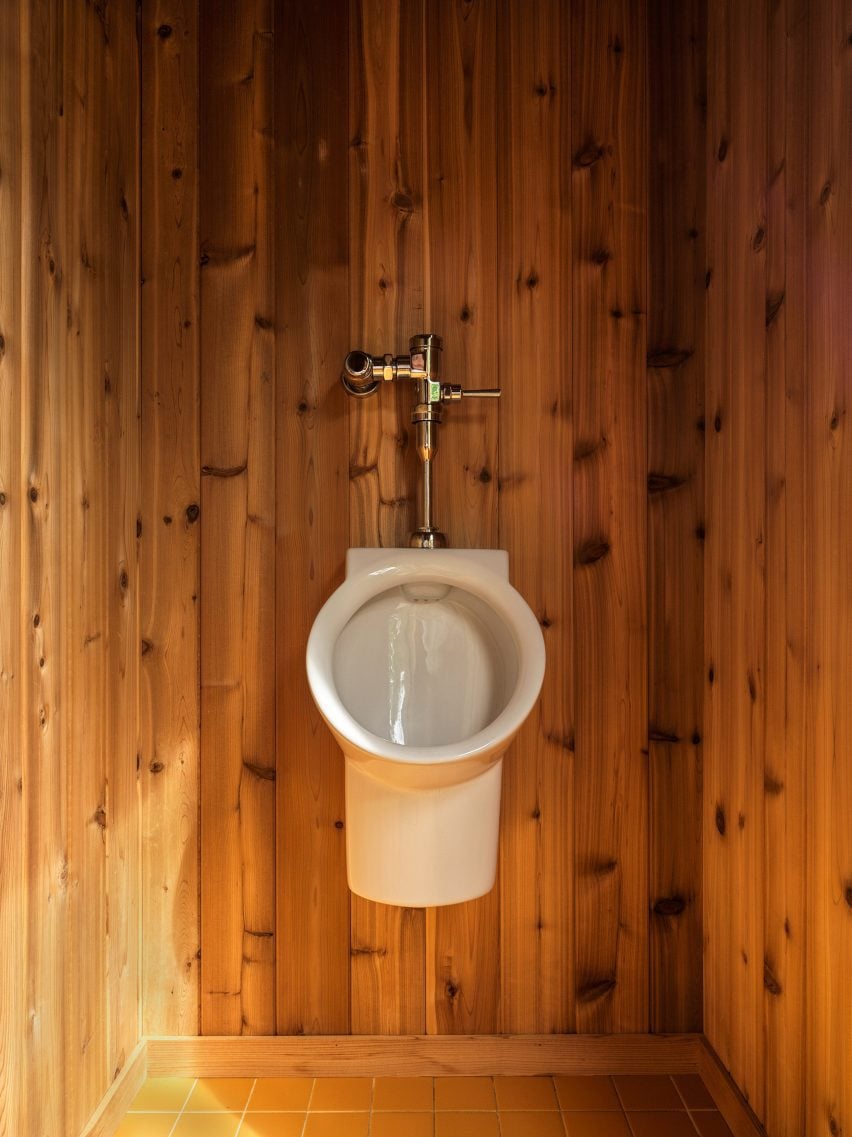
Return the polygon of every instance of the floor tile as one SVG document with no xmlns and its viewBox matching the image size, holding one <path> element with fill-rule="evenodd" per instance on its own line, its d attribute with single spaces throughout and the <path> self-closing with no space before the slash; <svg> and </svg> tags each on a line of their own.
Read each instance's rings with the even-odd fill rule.
<svg viewBox="0 0 852 1137">
<path fill-rule="evenodd" d="M 340 1112 L 308 1114 L 302 1137 L 368 1137 L 370 1115 L 366 1112 L 356 1113 Z"/>
<path fill-rule="evenodd" d="M 211 1111 L 243 1110 L 254 1082 L 253 1078 L 201 1078 L 197 1082 L 185 1107 L 186 1111 Z"/>
<path fill-rule="evenodd" d="M 717 1111 L 697 1111 L 692 1114 L 693 1123 L 702 1137 L 732 1137 L 731 1131 L 721 1114 Z"/>
<path fill-rule="evenodd" d="M 496 1110 L 496 1105 L 492 1080 L 487 1077 L 438 1077 L 434 1078 L 435 1110 Z"/>
<path fill-rule="evenodd" d="M 554 1081 L 560 1106 L 564 1110 L 582 1110 L 586 1111 L 621 1110 L 621 1105 L 610 1076 L 555 1076 Z"/>
<path fill-rule="evenodd" d="M 456 1112 L 439 1112 L 435 1114 L 435 1137 L 498 1137 L 497 1112 L 478 1112 L 467 1110 Z"/>
<path fill-rule="evenodd" d="M 370 1137 L 433 1137 L 434 1131 L 434 1119 L 432 1113 L 418 1112 L 386 1112 L 378 1113 L 374 1112 L 371 1119 Z"/>
<path fill-rule="evenodd" d="M 563 1113 L 562 1118 L 565 1126 L 567 1137 L 632 1137 L 625 1117 L 622 1112 L 573 1111 Z"/>
<path fill-rule="evenodd" d="M 688 1109 L 706 1109 L 715 1110 L 716 1106 L 714 1101 L 702 1079 L 698 1074 L 675 1075 L 673 1079 Z"/>
<path fill-rule="evenodd" d="M 130 1106 L 130 1111 L 167 1111 L 180 1112 L 195 1082 L 195 1078 L 161 1077 L 147 1079 Z"/>
<path fill-rule="evenodd" d="M 525 1111 L 512 1111 L 499 1114 L 499 1121 L 501 1137 L 565 1137 L 565 1132 L 560 1114 L 555 1111 L 546 1111 L 542 1110 L 533 1112 Z"/>
<path fill-rule="evenodd" d="M 494 1082 L 498 1110 L 558 1110 L 558 1105 L 551 1077 L 495 1077 Z"/>
<path fill-rule="evenodd" d="M 306 1116 L 304 1112 L 271 1112 L 265 1113 L 246 1114 L 239 1132 L 239 1137 L 301 1137 Z"/>
<path fill-rule="evenodd" d="M 372 1096 L 372 1078 L 347 1078 L 318 1078 L 315 1082 L 309 1106 L 309 1111 L 331 1111 L 356 1112 L 370 1109 Z"/>
<path fill-rule="evenodd" d="M 159 1113 L 153 1114 L 137 1114 L 128 1114 L 120 1124 L 114 1137 L 169 1137 L 178 1114 Z"/>
<path fill-rule="evenodd" d="M 175 1137 L 235 1137 L 243 1113 L 185 1113 L 180 1116 L 173 1132 Z"/>
<path fill-rule="evenodd" d="M 627 1116 L 633 1133 L 633 1137 L 696 1137 L 696 1131 L 691 1121 L 688 1113 L 669 1110 L 649 1110 L 638 1112 L 628 1112 Z"/>
<path fill-rule="evenodd" d="M 670 1109 L 681 1110 L 685 1107 L 670 1077 L 659 1075 L 618 1075 L 613 1079 L 625 1111 L 638 1110 L 666 1110 Z"/>
<path fill-rule="evenodd" d="M 313 1082 L 313 1078 L 283 1078 L 258 1078 L 249 1103 L 249 1110 L 253 1112 L 267 1110 L 306 1111 L 310 1099 Z"/>
<path fill-rule="evenodd" d="M 433 1086 L 431 1077 L 380 1077 L 375 1079 L 372 1105 L 373 1111 L 433 1111 Z"/>
</svg>

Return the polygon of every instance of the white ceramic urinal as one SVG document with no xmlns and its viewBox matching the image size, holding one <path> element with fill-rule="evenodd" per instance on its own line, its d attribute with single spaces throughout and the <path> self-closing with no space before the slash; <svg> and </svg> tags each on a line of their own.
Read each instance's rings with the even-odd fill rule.
<svg viewBox="0 0 852 1137">
<path fill-rule="evenodd" d="M 346 768 L 346 825 L 349 886 L 355 893 L 376 901 L 403 906 L 447 905 L 478 897 L 493 887 L 497 858 L 502 756 L 536 702 L 544 678 L 544 641 L 536 617 L 508 580 L 508 555 L 503 551 L 427 549 L 350 549 L 345 580 L 318 613 L 307 646 L 307 671 L 313 698 L 344 752 Z"/>
</svg>

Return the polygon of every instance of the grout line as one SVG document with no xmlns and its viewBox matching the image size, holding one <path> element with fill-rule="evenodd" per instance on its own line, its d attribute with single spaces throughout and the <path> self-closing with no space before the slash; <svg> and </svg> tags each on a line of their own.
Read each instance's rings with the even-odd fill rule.
<svg viewBox="0 0 852 1137">
<path fill-rule="evenodd" d="M 199 1079 L 193 1079 L 185 1098 L 171 1129 L 169 1132 L 169 1137 L 172 1137 L 179 1122 L 185 1111 L 188 1102 L 197 1084 Z"/>
<path fill-rule="evenodd" d="M 252 1083 L 248 1096 L 235 1132 L 234 1137 L 239 1137 L 248 1107 L 256 1087 L 258 1079 L 256 1077 Z"/>
</svg>

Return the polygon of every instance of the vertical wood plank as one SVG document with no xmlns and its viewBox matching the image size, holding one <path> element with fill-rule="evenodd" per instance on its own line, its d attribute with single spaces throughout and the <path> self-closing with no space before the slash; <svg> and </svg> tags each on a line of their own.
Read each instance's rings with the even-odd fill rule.
<svg viewBox="0 0 852 1137">
<path fill-rule="evenodd" d="M 432 329 L 424 327 L 423 151 L 424 147 L 422 48 L 425 28 L 422 2 L 356 0 L 350 11 L 350 55 L 353 60 L 350 126 L 350 262 L 353 267 L 350 343 L 373 353 L 406 352 L 409 336 Z M 425 1030 L 424 912 L 375 904 L 353 894 L 351 900 L 351 1030 L 356 1033 L 421 1033 Z M 350 405 L 350 546 L 406 547 L 413 523 L 416 469 L 405 456 L 413 391 L 402 384 Z"/>
<path fill-rule="evenodd" d="M 275 356 L 272 233 L 273 188 L 272 119 L 272 7 L 269 0 L 260 0 L 231 11 L 211 3 L 200 10 L 199 203 L 201 249 L 200 365 L 204 383 L 201 400 L 201 942 L 201 1026 L 203 1033 L 271 1033 L 274 1029 L 274 968 L 275 898 L 273 829 L 275 792 L 275 475 Z"/>
<path fill-rule="evenodd" d="M 21 70 L 23 65 L 20 4 L 15 2 L 0 9 L 0 196 L 0 372 L 0 596 L 11 599 L 0 606 L 0 855 L 0 1027 L 0 1136 L 15 1137 L 26 1132 L 25 1068 L 23 1039 L 26 1031 L 26 983 L 24 867 L 24 745 L 26 740 L 24 646 L 22 639 L 23 614 L 15 601 L 23 597 L 21 571 L 22 529 L 26 511 L 21 447 L 22 317 L 21 309 L 23 204 L 21 199 L 23 147 Z"/>
<path fill-rule="evenodd" d="M 705 183 L 706 32 L 704 3 L 651 0 L 648 19 L 649 130 L 648 357 L 648 526 L 651 1029 L 659 1031 L 696 1031 L 702 1028 L 702 991 L 701 848 L 702 844 L 701 755 L 703 672 L 704 415 Z"/>
<path fill-rule="evenodd" d="M 108 1011 L 106 1086 L 121 1073 L 140 1036 L 140 841 L 137 769 L 139 750 L 139 581 L 136 527 L 140 511 L 139 294 L 139 56 L 135 14 L 127 4 L 111 11 L 108 29 L 112 59 L 107 61 L 109 119 L 104 133 L 111 160 L 106 172 L 104 211 L 99 220 L 104 246 L 104 274 L 99 280 L 99 313 L 109 312 L 102 333 L 106 489 L 107 709 L 106 791 L 105 795 L 106 907 L 104 931 L 107 944 L 106 998 Z"/>
<path fill-rule="evenodd" d="M 806 528 L 804 419 L 806 318 L 805 207 L 807 1 L 787 0 L 770 8 L 768 15 L 767 161 L 765 322 L 766 354 L 766 638 L 764 813 L 765 822 L 764 1033 L 766 1058 L 765 1121 L 768 1133 L 791 1134 L 804 1133 L 805 917 L 805 740 Z"/>
<path fill-rule="evenodd" d="M 496 5 L 445 0 L 426 5 L 425 46 L 427 61 L 441 60 L 440 69 L 427 63 L 423 94 L 427 127 L 428 292 L 431 328 L 442 336 L 445 380 L 469 388 L 497 385 L 497 328 L 496 73 Z M 430 922 L 427 961 L 427 1022 L 430 1033 L 491 1033 L 499 1028 L 499 893 L 497 885 L 490 894 L 467 904 L 440 908 L 426 915 Z M 451 547 L 493 548 L 497 546 L 497 403 L 465 401 L 446 409 L 435 467 L 435 523 L 446 532 Z M 423 473 L 415 462 L 408 491 L 415 496 Z"/>
<path fill-rule="evenodd" d="M 504 392 L 500 403 L 499 494 L 499 539 L 510 555 L 510 578 L 538 616 L 546 640 L 547 666 L 541 700 L 505 758 L 500 873 L 500 983 L 499 1030 L 516 1033 L 574 1030 L 574 957 L 572 930 L 575 916 L 571 850 L 575 833 L 572 796 L 574 767 L 571 555 L 573 526 L 570 475 L 572 444 L 571 282 L 570 141 L 571 60 L 567 5 L 542 0 L 534 5 L 506 2 L 499 7 L 498 29 L 501 90 L 498 113 L 499 380 Z"/>
<path fill-rule="evenodd" d="M 158 0 L 143 5 L 141 35 L 142 79 L 142 230 L 141 351 L 143 476 L 140 555 L 141 631 L 141 751 L 143 936 L 142 949 L 142 1026 L 144 1034 L 195 1035 L 199 1028 L 199 631 L 198 625 L 200 480 L 198 259 L 197 6 L 194 0 Z"/>
<path fill-rule="evenodd" d="M 645 4 L 615 2 L 605 6 L 582 0 L 572 9 L 572 109 L 573 349 L 574 465 L 573 469 L 574 549 L 573 594 L 577 688 L 574 802 L 575 830 L 576 1023 L 578 1031 L 643 1031 L 648 1025 L 648 864 L 646 534 L 646 251 Z"/>
<path fill-rule="evenodd" d="M 763 1014 L 763 802 L 765 678 L 765 447 L 766 105 L 767 6 L 724 3 L 711 7 L 708 30 L 708 185 L 707 464 L 708 505 L 705 581 L 714 598 L 706 613 L 707 686 L 705 692 L 705 778 L 704 782 L 705 886 L 710 893 L 706 914 L 705 1022 L 708 1038 L 759 1116 L 763 1108 L 763 1049 L 760 1042 Z"/>
<path fill-rule="evenodd" d="M 279 329 L 277 420 L 278 453 L 276 586 L 278 751 L 277 812 L 277 1029 L 279 1033 L 346 1033 L 349 1029 L 350 934 L 345 862 L 343 763 L 340 752 L 311 700 L 305 675 L 304 648 L 317 611 L 341 580 L 348 535 L 347 419 L 339 379 L 341 363 L 350 346 L 346 315 L 349 303 L 348 187 L 345 156 L 349 145 L 348 4 L 278 0 L 275 19 L 280 33 L 275 42 L 277 165 L 276 324 Z"/>
<path fill-rule="evenodd" d="M 61 690 L 64 663 L 62 634 L 63 590 L 59 585 L 65 567 L 59 551 L 65 513 L 60 490 L 65 430 L 62 416 L 63 356 L 59 349 L 65 319 L 63 215 L 59 179 L 61 165 L 58 111 L 63 105 L 62 13 L 58 2 L 39 6 L 24 4 L 21 10 L 22 131 L 21 357 L 22 487 L 26 496 L 22 538 L 22 641 L 24 697 L 24 856 L 26 872 L 24 941 L 27 1030 L 24 1045 L 26 1116 L 31 1132 L 64 1134 L 67 1129 L 65 1091 L 65 1027 L 67 1015 L 65 984 L 68 877 L 64 797 L 67 710 Z"/>
<path fill-rule="evenodd" d="M 852 333 L 849 320 L 850 268 L 852 261 L 852 57 L 849 40 L 852 18 L 848 0 L 820 0 L 809 5 L 808 54 L 809 105 L 807 123 L 809 150 L 806 169 L 808 324 L 805 355 L 808 390 L 806 407 L 808 540 L 807 593 L 809 719 L 807 741 L 807 864 L 808 868 L 807 1015 L 805 1050 L 807 1057 L 806 1125 L 809 1135 L 852 1131 L 852 769 L 852 710 L 849 703 L 849 676 L 852 671 L 852 614 L 848 584 L 852 576 L 851 504 L 852 500 L 852 446 L 849 417 L 852 406 Z"/>
</svg>

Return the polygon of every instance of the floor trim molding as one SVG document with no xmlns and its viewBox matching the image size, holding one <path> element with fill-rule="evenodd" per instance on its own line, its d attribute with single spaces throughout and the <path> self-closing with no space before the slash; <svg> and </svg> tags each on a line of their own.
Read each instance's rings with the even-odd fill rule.
<svg viewBox="0 0 852 1137">
<path fill-rule="evenodd" d="M 143 1039 L 138 1044 L 82 1131 L 79 1137 L 112 1137 L 148 1074 L 147 1059 L 147 1042 Z"/>
<path fill-rule="evenodd" d="M 701 1076 L 721 1113 L 735 1137 L 767 1137 L 765 1130 L 741 1093 L 712 1046 L 705 1036 L 700 1035 L 699 1040 L 697 1073 Z"/>
<path fill-rule="evenodd" d="M 149 1037 L 148 1042 L 148 1070 L 150 1075 L 223 1076 L 379 1076 L 582 1074 L 680 1072 L 696 1072 L 702 1036 L 692 1034 L 673 1035 L 606 1035 L 332 1036 Z"/>
</svg>

